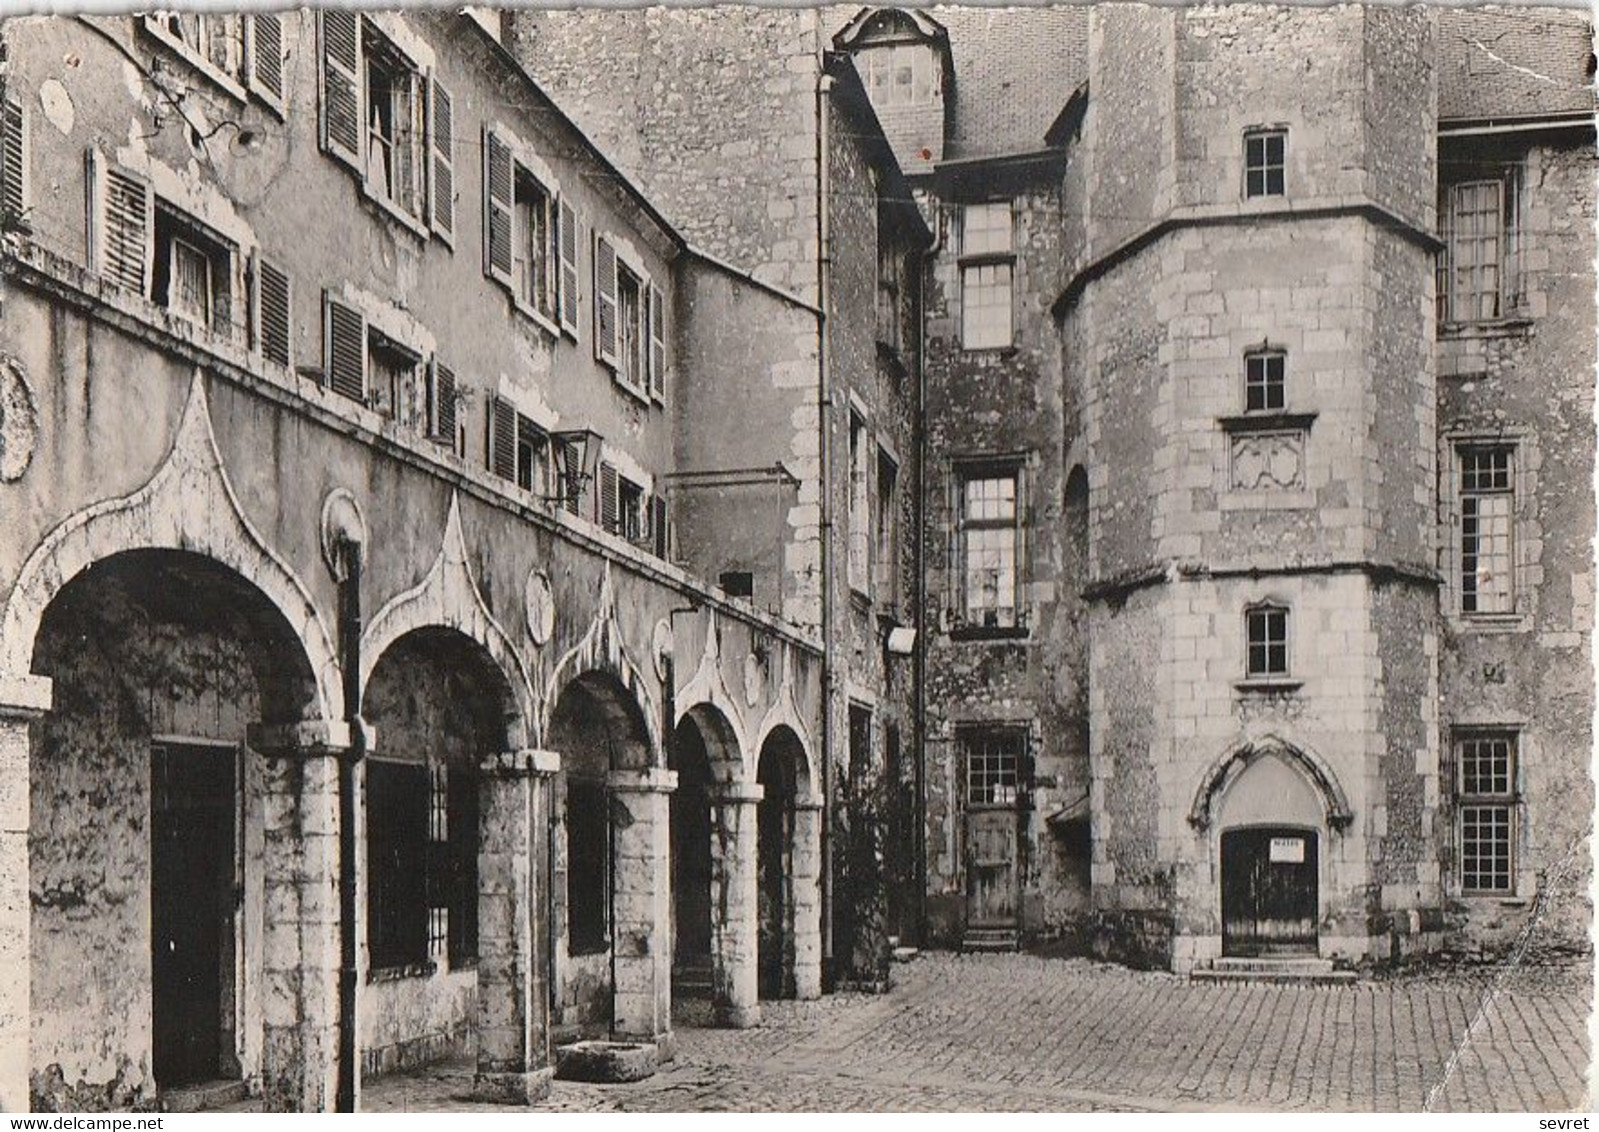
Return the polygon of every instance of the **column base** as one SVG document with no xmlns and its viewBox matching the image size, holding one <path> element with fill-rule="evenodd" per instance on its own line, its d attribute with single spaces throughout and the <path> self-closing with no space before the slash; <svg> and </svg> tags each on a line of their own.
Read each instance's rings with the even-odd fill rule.
<svg viewBox="0 0 1599 1132">
<path fill-rule="evenodd" d="M 743 1005 L 717 1004 L 713 1010 L 714 1025 L 721 1028 L 743 1029 L 757 1027 L 761 1021 L 761 1012 L 758 1004 Z"/>
<path fill-rule="evenodd" d="M 477 1073 L 474 1079 L 473 1098 L 481 1102 L 509 1105 L 529 1105 L 549 1097 L 554 1077 L 553 1067 L 522 1072 L 505 1072 Z"/>
</svg>

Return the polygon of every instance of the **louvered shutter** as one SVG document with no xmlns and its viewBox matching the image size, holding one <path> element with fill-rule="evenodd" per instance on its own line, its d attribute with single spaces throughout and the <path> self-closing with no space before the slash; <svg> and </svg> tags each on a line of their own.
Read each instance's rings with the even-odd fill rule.
<svg viewBox="0 0 1599 1132">
<path fill-rule="evenodd" d="M 256 253 L 251 264 L 251 307 L 252 346 L 268 360 L 285 367 L 290 365 L 290 287 L 288 275 Z"/>
<path fill-rule="evenodd" d="M 560 267 L 559 282 L 559 316 L 561 328 L 576 337 L 579 329 L 579 235 L 575 209 L 564 199 L 558 203 L 558 250 Z"/>
<path fill-rule="evenodd" d="M 583 481 L 583 472 L 576 448 L 571 444 L 559 441 L 558 457 L 562 478 L 560 488 L 565 509 L 575 516 L 580 513 L 580 495 L 585 489 Z"/>
<path fill-rule="evenodd" d="M 651 531 L 653 536 L 654 554 L 663 560 L 669 558 L 669 537 L 667 499 L 662 495 L 653 495 L 651 501 Z"/>
<path fill-rule="evenodd" d="M 454 196 L 454 175 L 453 100 L 451 94 L 435 79 L 430 82 L 430 196 L 432 229 L 449 241 L 453 239 L 455 219 Z"/>
<path fill-rule="evenodd" d="M 29 159 L 26 117 L 19 102 L 6 99 L 0 109 L 0 204 L 3 208 L 6 227 L 20 226 L 28 204 Z"/>
<path fill-rule="evenodd" d="M 117 286 L 148 298 L 153 262 L 153 196 L 149 185 L 142 177 L 109 167 L 98 154 L 91 152 L 91 177 L 94 183 L 93 193 L 98 202 L 95 256 L 99 273 Z"/>
<path fill-rule="evenodd" d="M 361 57 L 361 18 L 358 13 L 329 8 L 318 13 L 320 34 L 321 138 L 324 150 L 349 165 L 358 172 L 362 172 Z"/>
<path fill-rule="evenodd" d="M 361 313 L 329 296 L 325 300 L 325 327 L 326 367 L 329 386 L 337 393 L 359 403 L 365 402 L 367 352 L 365 319 Z"/>
<path fill-rule="evenodd" d="M 516 482 L 516 413 L 513 406 L 502 398 L 497 397 L 492 400 L 491 470 L 494 474 L 511 482 Z"/>
<path fill-rule="evenodd" d="M 513 259 L 513 242 L 514 166 L 509 148 L 490 130 L 484 129 L 484 266 L 486 275 L 508 286 L 512 285 Z"/>
<path fill-rule="evenodd" d="M 607 531 L 614 533 L 619 530 L 619 478 L 615 467 L 608 463 L 602 462 L 599 468 L 599 485 L 598 518 L 601 526 Z"/>
<path fill-rule="evenodd" d="M 595 243 L 595 357 L 613 368 L 617 366 L 618 311 L 616 254 L 610 242 L 596 232 Z"/>
<path fill-rule="evenodd" d="M 432 364 L 432 439 L 453 452 L 456 446 L 457 420 L 456 416 L 457 382 L 452 369 L 434 360 Z"/>
<path fill-rule="evenodd" d="M 283 103 L 283 31 L 281 15 L 273 13 L 261 13 L 246 16 L 247 35 L 248 85 L 250 90 L 280 109 Z"/>
<path fill-rule="evenodd" d="M 649 288 L 649 384 L 651 395 L 658 400 L 664 400 L 664 380 L 666 360 L 665 343 L 665 307 L 663 292 L 652 284 Z"/>
</svg>

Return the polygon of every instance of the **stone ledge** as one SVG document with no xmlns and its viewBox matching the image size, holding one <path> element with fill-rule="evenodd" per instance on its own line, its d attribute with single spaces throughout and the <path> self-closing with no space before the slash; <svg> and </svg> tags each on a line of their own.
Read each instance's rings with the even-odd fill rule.
<svg viewBox="0 0 1599 1132">
<path fill-rule="evenodd" d="M 253 750 L 267 755 L 313 757 L 345 751 L 352 748 L 355 736 L 349 722 L 342 720 L 307 720 L 286 724 L 252 724 L 247 729 L 247 745 Z M 375 748 L 375 728 L 361 720 L 359 726 L 364 750 Z"/>
<path fill-rule="evenodd" d="M 31 718 L 47 713 L 52 706 L 53 684 L 52 678 L 30 674 L 0 676 L 0 718 Z"/>
<path fill-rule="evenodd" d="M 494 754 L 485 759 L 479 766 L 485 775 L 507 777 L 540 776 L 552 776 L 561 770 L 561 755 L 558 751 L 526 748 Z"/>
</svg>

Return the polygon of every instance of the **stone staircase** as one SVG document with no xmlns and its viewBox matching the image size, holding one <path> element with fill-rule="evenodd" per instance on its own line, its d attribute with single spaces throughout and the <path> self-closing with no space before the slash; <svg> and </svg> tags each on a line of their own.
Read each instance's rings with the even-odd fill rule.
<svg viewBox="0 0 1599 1132">
<path fill-rule="evenodd" d="M 1233 982 L 1302 985 L 1338 985 L 1356 982 L 1356 972 L 1336 968 L 1332 960 L 1311 956 L 1225 957 L 1212 960 L 1208 967 L 1197 968 L 1191 972 L 1191 981 L 1198 982 L 1229 983 Z"/>
<path fill-rule="evenodd" d="M 1014 952 L 1019 950 L 1019 937 L 1016 928 L 990 928 L 968 927 L 963 936 L 961 946 L 962 952 Z"/>
<path fill-rule="evenodd" d="M 712 994 L 712 962 L 710 957 L 696 957 L 681 959 L 674 965 L 672 973 L 672 988 L 674 997 L 679 998 L 709 999 Z"/>
</svg>

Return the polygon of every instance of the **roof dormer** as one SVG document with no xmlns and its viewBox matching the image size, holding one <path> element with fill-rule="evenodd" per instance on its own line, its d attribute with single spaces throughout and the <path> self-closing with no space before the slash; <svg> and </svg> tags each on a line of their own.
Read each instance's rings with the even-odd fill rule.
<svg viewBox="0 0 1599 1132">
<path fill-rule="evenodd" d="M 908 173 L 924 172 L 944 157 L 953 91 L 954 73 L 947 31 L 939 22 L 923 12 L 889 8 L 865 8 L 834 37 L 834 47 L 851 55 L 877 116 L 901 166 Z"/>
</svg>

